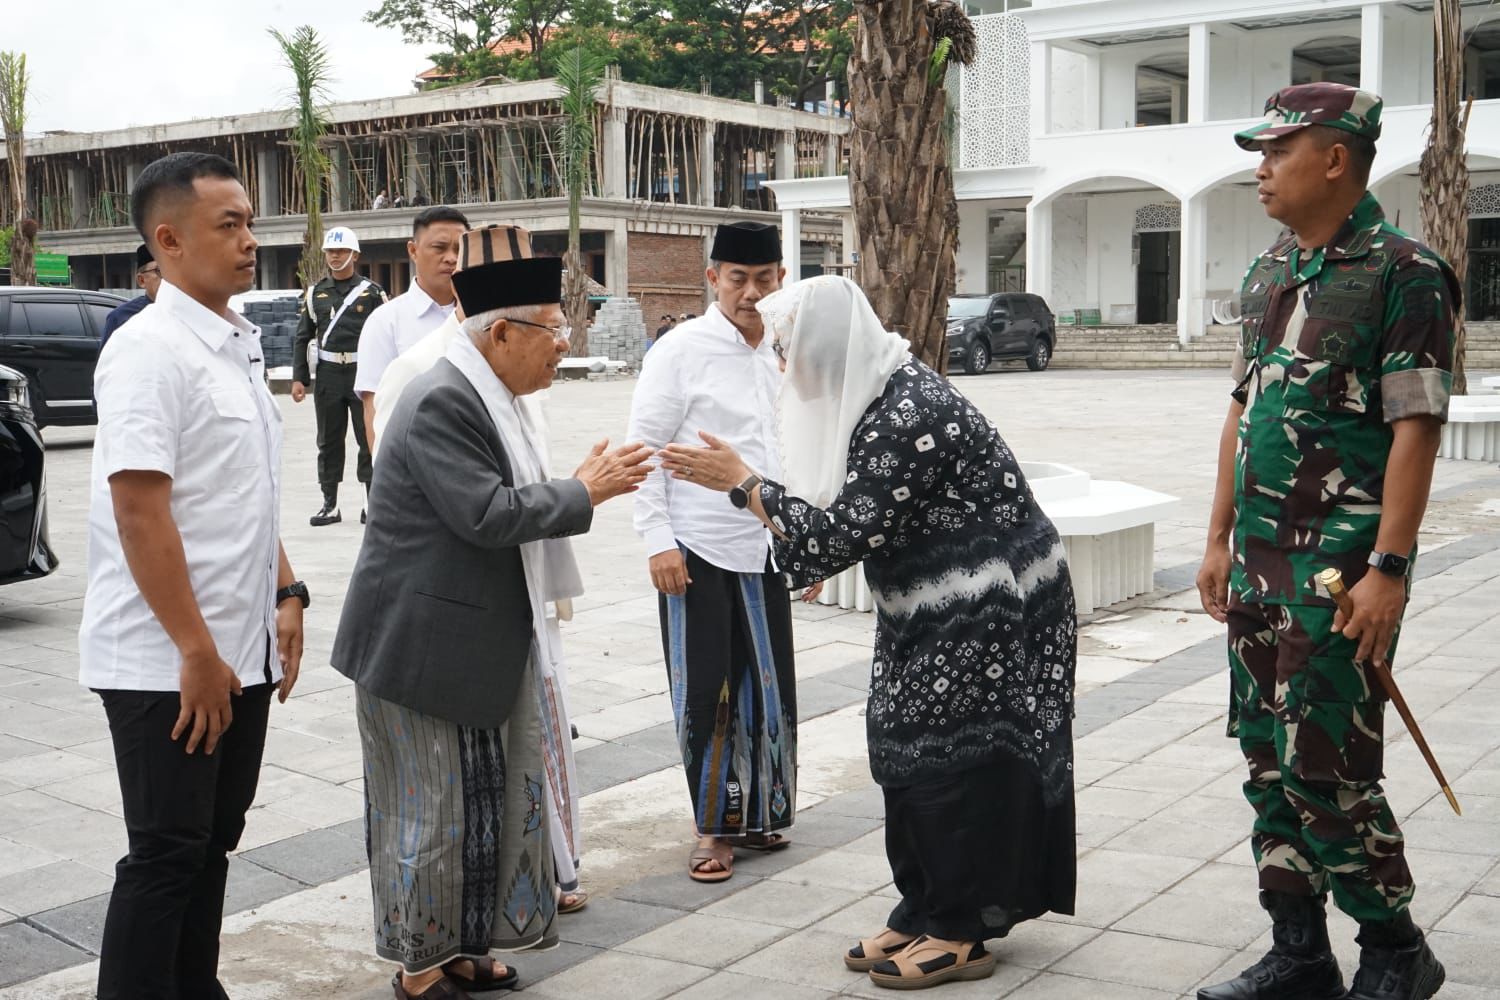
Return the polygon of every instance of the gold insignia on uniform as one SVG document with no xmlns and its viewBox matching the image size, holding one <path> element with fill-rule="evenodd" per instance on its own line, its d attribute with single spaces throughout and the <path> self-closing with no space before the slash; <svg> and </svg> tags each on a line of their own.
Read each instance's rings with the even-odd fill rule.
<svg viewBox="0 0 1500 1000">
<path fill-rule="evenodd" d="M 316 295 L 316 298 L 328 298 L 329 294 L 326 292 L 321 292 Z"/>
<path fill-rule="evenodd" d="M 355 308 L 357 313 L 363 313 L 363 304 L 357 304 Z"/>
</svg>

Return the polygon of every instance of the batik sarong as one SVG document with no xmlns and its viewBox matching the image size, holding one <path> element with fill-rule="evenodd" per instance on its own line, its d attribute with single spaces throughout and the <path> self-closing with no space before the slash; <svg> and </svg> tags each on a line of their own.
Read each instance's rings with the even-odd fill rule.
<svg viewBox="0 0 1500 1000">
<path fill-rule="evenodd" d="M 508 722 L 493 730 L 465 727 L 388 702 L 358 689 L 356 702 L 365 768 L 366 826 L 374 910 L 375 950 L 381 957 L 399 962 L 409 974 L 424 972 L 459 957 L 482 957 L 492 952 L 551 946 L 557 942 L 554 860 L 547 819 L 545 770 L 535 674 L 527 669 Z"/>
<path fill-rule="evenodd" d="M 796 753 L 796 706 L 790 599 L 783 577 L 769 565 L 764 573 L 737 573 L 720 569 L 684 548 L 690 585 L 683 596 L 660 595 L 660 615 L 676 729 L 699 835 L 725 836 L 770 832 L 791 826 L 795 811 Z"/>
<path fill-rule="evenodd" d="M 548 667 L 537 660 L 537 689 L 544 764 L 547 781 L 546 803 L 558 885 L 565 893 L 577 889 L 581 847 L 578 786 L 567 696 L 566 662 L 560 657 Z M 558 623 L 549 604 L 546 627 L 553 635 L 553 648 L 561 649 Z"/>
</svg>

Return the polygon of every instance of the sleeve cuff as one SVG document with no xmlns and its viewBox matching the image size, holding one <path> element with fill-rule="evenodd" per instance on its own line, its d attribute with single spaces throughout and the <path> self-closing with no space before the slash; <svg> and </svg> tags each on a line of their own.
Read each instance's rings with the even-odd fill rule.
<svg viewBox="0 0 1500 1000">
<path fill-rule="evenodd" d="M 670 525 L 665 525 L 647 529 L 642 535 L 647 549 L 648 557 L 654 556 L 660 553 L 676 549 L 678 545 L 674 532 Z"/>
<path fill-rule="evenodd" d="M 1420 368 L 1397 371 L 1381 377 L 1381 400 L 1386 423 L 1421 416 L 1436 417 L 1443 422 L 1447 421 L 1452 382 L 1452 374 L 1440 368 Z"/>
</svg>

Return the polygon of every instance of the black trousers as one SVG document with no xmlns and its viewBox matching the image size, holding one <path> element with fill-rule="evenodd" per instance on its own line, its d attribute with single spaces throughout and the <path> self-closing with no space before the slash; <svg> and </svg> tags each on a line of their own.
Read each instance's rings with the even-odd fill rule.
<svg viewBox="0 0 1500 1000">
<path fill-rule="evenodd" d="M 346 365 L 319 361 L 313 391 L 313 400 L 317 423 L 317 470 L 319 483 L 325 493 L 334 493 L 344 477 L 346 438 L 351 422 L 358 450 L 356 473 L 359 482 L 367 485 L 371 482 L 372 463 L 366 435 L 363 402 L 353 389 L 357 365 Z"/>
<path fill-rule="evenodd" d="M 185 739 L 174 742 L 170 735 L 180 710 L 179 693 L 100 690 L 113 741 L 128 836 L 128 854 L 120 860 L 104 926 L 97 1000 L 217 1000 L 226 996 L 217 979 L 219 944 L 229 853 L 238 844 L 256 789 L 265 740 L 272 684 L 246 687 L 233 701 L 233 720 L 212 755 L 184 752 Z"/>
<path fill-rule="evenodd" d="M 1005 936 L 1014 925 L 1049 911 L 1072 914 L 1076 876 L 1074 814 L 1072 796 L 1049 808 L 1044 803 L 1039 782 L 1022 762 L 1004 758 L 957 773 L 903 787 L 885 787 L 886 848 L 895 886 L 903 895 L 888 919 L 889 928 L 908 935 L 927 934 L 944 940 L 979 941 Z"/>
</svg>

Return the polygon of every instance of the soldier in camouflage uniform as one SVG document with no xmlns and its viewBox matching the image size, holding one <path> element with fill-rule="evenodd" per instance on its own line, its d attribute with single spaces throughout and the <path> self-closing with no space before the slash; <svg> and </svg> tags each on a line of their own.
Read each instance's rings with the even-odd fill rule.
<svg viewBox="0 0 1500 1000">
<path fill-rule="evenodd" d="M 1337 84 L 1319 83 L 1286 88 L 1267 101 L 1265 121 L 1235 136 L 1241 148 L 1263 153 L 1256 175 L 1266 212 L 1289 228 L 1250 267 L 1242 288 L 1242 341 L 1233 371 L 1236 385 L 1223 437 L 1208 549 L 1198 583 L 1206 611 L 1228 626 L 1232 692 L 1229 734 L 1238 738 L 1250 769 L 1244 791 L 1255 813 L 1252 841 L 1264 906 L 1273 918 L 1273 949 L 1235 980 L 1199 991 L 1199 1000 L 1426 1000 L 1442 985 L 1444 973 L 1407 911 L 1414 891 L 1400 830 L 1381 788 L 1384 696 L 1367 664 L 1388 661 L 1394 649 L 1451 384 L 1453 318 L 1459 293 L 1453 273 L 1432 251 L 1389 224 L 1366 186 L 1383 104 L 1372 94 Z M 1338 907 L 1360 923 L 1361 964 L 1348 994 L 1328 940 L 1323 901 L 1330 890 Z M 1348 622 L 1313 584 L 1318 571 L 1340 568 L 1357 608 Z"/>
</svg>

